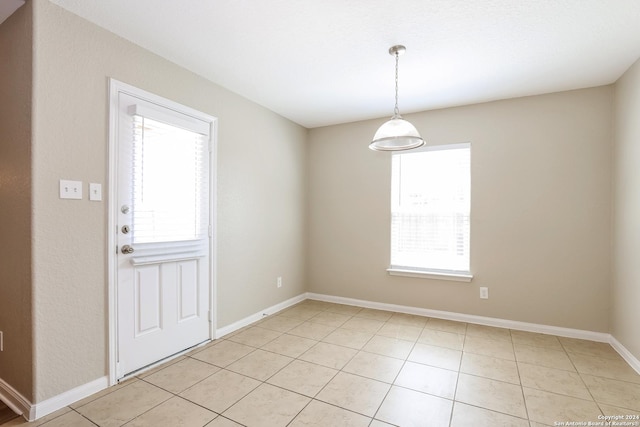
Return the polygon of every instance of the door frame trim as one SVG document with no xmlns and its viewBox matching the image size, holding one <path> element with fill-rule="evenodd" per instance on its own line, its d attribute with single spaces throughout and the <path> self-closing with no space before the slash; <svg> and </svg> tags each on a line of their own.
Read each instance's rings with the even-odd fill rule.
<svg viewBox="0 0 640 427">
<path fill-rule="evenodd" d="M 117 175 L 118 167 L 117 144 L 119 120 L 118 107 L 118 93 L 122 92 L 158 104 L 179 106 L 181 112 L 188 114 L 210 123 L 209 165 L 210 187 L 210 204 L 209 211 L 211 230 L 209 234 L 210 257 L 209 262 L 209 338 L 215 340 L 217 327 L 217 310 L 215 306 L 217 285 L 217 234 L 216 230 L 217 220 L 216 202 L 217 196 L 216 176 L 217 166 L 217 118 L 179 103 L 109 77 L 108 82 L 108 189 L 107 254 L 108 310 L 108 383 L 110 387 L 118 382 L 118 359 L 117 280 L 116 240 L 117 228 Z"/>
</svg>

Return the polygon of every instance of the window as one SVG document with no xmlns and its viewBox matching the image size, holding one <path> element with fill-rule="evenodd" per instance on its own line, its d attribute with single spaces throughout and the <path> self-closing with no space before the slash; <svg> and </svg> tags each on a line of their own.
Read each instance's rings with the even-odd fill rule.
<svg viewBox="0 0 640 427">
<path fill-rule="evenodd" d="M 195 132 L 136 114 L 133 118 L 133 160 L 132 164 L 133 188 L 133 243 L 151 243 L 193 240 L 207 238 L 209 221 L 207 208 L 208 181 L 207 168 L 203 167 L 208 157 L 208 135 Z"/>
<path fill-rule="evenodd" d="M 391 265 L 388 271 L 392 274 L 432 277 L 456 280 L 470 281 L 470 143 L 427 147 L 409 152 L 395 152 L 392 157 L 391 232 Z"/>
<path fill-rule="evenodd" d="M 123 233 L 118 234 L 123 240 L 120 244 L 135 244 L 135 255 L 131 260 L 135 265 L 170 260 L 201 258 L 209 253 L 210 237 L 212 233 L 210 211 L 211 207 L 210 160 L 212 145 L 212 122 L 202 114 L 179 105 L 168 105 L 142 99 L 122 92 L 118 97 L 120 128 L 122 142 L 118 151 L 118 183 L 119 205 L 130 207 L 131 213 L 125 217 L 132 230 L 125 238 Z"/>
</svg>

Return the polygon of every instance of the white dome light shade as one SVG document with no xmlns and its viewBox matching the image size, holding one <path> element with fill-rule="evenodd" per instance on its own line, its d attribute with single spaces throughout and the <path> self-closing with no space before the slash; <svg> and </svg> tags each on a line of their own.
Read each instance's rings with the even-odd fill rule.
<svg viewBox="0 0 640 427">
<path fill-rule="evenodd" d="M 399 117 L 393 117 L 381 126 L 375 134 L 373 140 L 369 145 L 370 149 L 378 151 L 393 151 L 408 150 L 422 146 L 426 143 L 421 137 L 416 128 L 409 122 Z"/>
</svg>

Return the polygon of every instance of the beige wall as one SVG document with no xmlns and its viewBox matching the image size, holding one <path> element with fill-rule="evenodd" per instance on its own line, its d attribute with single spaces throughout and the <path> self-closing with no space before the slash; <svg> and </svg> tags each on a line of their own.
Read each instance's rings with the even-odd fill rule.
<svg viewBox="0 0 640 427">
<path fill-rule="evenodd" d="M 31 245 L 32 240 L 31 201 L 31 109 L 32 57 L 32 30 L 31 3 L 19 9 L 0 26 L 0 217 L 0 329 L 4 334 L 4 351 L 0 352 L 0 377 L 27 398 L 32 398 L 33 385 L 32 378 L 32 340 Z"/>
<path fill-rule="evenodd" d="M 638 359 L 640 359 L 640 265 L 638 259 L 640 252 L 640 88 L 640 60 L 631 67 L 615 85 L 614 124 L 615 141 L 613 158 L 614 162 L 613 233 L 613 276 L 611 333 L 620 342 Z"/>
<path fill-rule="evenodd" d="M 35 304 L 35 401 L 39 402 L 107 374 L 107 293 L 106 248 L 107 202 L 72 201 L 58 199 L 58 179 L 67 179 L 103 183 L 103 193 L 107 195 L 107 132 L 108 118 L 107 81 L 111 77 L 184 104 L 219 118 L 217 175 L 218 179 L 217 239 L 218 328 L 227 325 L 263 309 L 304 292 L 306 130 L 277 115 L 45 1 L 34 1 L 35 51 L 33 137 L 34 270 L 33 285 Z M 276 276 L 283 276 L 284 286 L 276 290 Z"/>
<path fill-rule="evenodd" d="M 601 332 L 608 332 L 610 259 L 611 115 L 612 87 L 603 87 L 405 115 L 431 144 L 466 142 L 472 143 L 471 270 L 475 277 L 471 283 L 389 276 L 385 270 L 389 264 L 390 205 L 390 154 L 369 151 L 367 145 L 382 120 L 354 123 L 311 130 L 309 153 L 309 239 L 308 284 L 311 292 L 389 303 Z M 479 286 L 489 286 L 490 300 L 479 300 Z"/>
</svg>

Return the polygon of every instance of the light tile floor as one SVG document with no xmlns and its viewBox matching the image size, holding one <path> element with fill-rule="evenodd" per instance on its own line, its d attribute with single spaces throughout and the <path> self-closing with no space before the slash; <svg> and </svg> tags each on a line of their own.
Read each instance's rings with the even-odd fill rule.
<svg viewBox="0 0 640 427">
<path fill-rule="evenodd" d="M 373 426 L 434 426 L 438 427 L 497 426 L 552 426 L 556 423 L 604 421 L 604 415 L 629 417 L 621 420 L 640 425 L 640 376 L 607 344 L 510 330 L 308 300 L 295 306 L 72 405 L 29 425 L 50 427 L 183 426 L 187 427 L 276 426 Z M 2 427 L 26 425 L 24 421 L 16 418 Z"/>
</svg>

